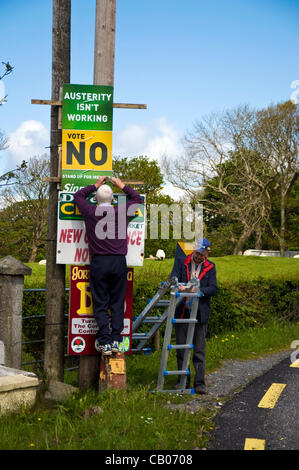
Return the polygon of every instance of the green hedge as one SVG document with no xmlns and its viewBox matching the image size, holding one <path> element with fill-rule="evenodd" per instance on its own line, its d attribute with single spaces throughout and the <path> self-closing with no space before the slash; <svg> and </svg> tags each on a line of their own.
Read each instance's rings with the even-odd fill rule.
<svg viewBox="0 0 299 470">
<path fill-rule="evenodd" d="M 253 326 L 264 325 L 270 318 L 278 320 L 298 321 L 299 299 L 299 280 L 271 281 L 262 278 L 251 282 L 219 286 L 217 296 L 211 298 L 211 312 L 209 324 L 209 336 L 218 334 L 228 331 L 238 330 Z M 151 276 L 141 276 L 135 280 L 134 291 L 133 317 L 140 314 L 146 305 L 149 299 L 153 297 L 160 285 L 160 280 Z M 45 314 L 45 292 L 24 292 L 23 317 Z M 44 318 L 23 320 L 23 337 L 25 341 L 44 338 Z M 43 345 L 38 342 L 25 346 L 25 351 L 33 355 L 38 361 L 42 356 Z M 142 325 L 140 331 L 146 331 L 150 329 L 152 324 Z M 65 314 L 68 314 L 68 293 L 66 293 Z M 163 310 L 157 309 L 153 314 L 158 316 Z M 160 330 L 162 335 L 165 328 L 165 323 Z"/>
<path fill-rule="evenodd" d="M 213 335 L 229 331 L 242 329 L 252 326 L 262 325 L 271 318 L 279 320 L 298 321 L 299 299 L 299 280 L 271 281 L 261 278 L 254 281 L 229 285 L 219 285 L 217 295 L 211 298 L 211 312 L 209 324 L 209 335 Z M 156 292 L 159 286 L 158 284 L 150 283 L 148 279 L 144 279 L 135 284 L 134 291 L 134 304 L 133 311 L 134 315 L 138 315 L 143 309 L 149 300 Z M 144 331 L 150 328 L 147 326 L 143 326 Z"/>
<path fill-rule="evenodd" d="M 299 281 L 271 281 L 263 279 L 229 286 L 219 286 L 218 295 L 211 299 L 211 313 L 209 325 L 210 334 L 215 334 L 226 331 L 243 329 L 247 327 L 262 325 L 270 319 L 294 321 L 298 320 L 299 292 Z"/>
</svg>

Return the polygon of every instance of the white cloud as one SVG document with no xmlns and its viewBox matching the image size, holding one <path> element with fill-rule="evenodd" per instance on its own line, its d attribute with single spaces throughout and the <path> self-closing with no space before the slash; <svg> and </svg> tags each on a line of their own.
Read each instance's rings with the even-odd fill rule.
<svg viewBox="0 0 299 470">
<path fill-rule="evenodd" d="M 44 147 L 49 146 L 49 131 L 42 123 L 34 120 L 29 120 L 21 123 L 19 127 L 8 135 L 8 142 L 9 146 L 7 150 L 15 164 L 22 162 L 22 160 L 27 160 L 35 155 L 47 153 L 49 151 Z"/>
<path fill-rule="evenodd" d="M 114 133 L 114 139 L 113 154 L 128 157 L 133 157 L 141 155 L 145 155 L 160 162 L 163 156 L 167 156 L 171 158 L 175 158 L 183 151 L 181 142 L 182 136 L 180 131 L 173 125 L 167 122 L 166 118 L 162 117 L 146 125 L 136 125 L 130 124 L 118 132 Z"/>
<path fill-rule="evenodd" d="M 1 80 L 0 83 L 0 103 L 3 99 L 4 100 L 5 96 L 5 85 L 3 80 Z M 4 102 L 3 100 L 2 107 L 5 103 L 5 100 Z"/>
<path fill-rule="evenodd" d="M 188 193 L 185 191 L 176 187 L 169 183 L 170 184 L 165 185 L 161 191 L 162 194 L 168 195 L 175 201 L 179 201 L 183 199 L 184 198 L 188 197 Z"/>
<path fill-rule="evenodd" d="M 0 169 L 1 174 L 9 170 L 14 168 L 24 160 L 28 161 L 33 156 L 49 153 L 49 149 L 44 148 L 49 146 L 50 138 L 48 129 L 39 121 L 29 120 L 21 123 L 18 128 L 7 135 L 8 142 L 8 146 L 6 150 L 1 151 L 0 158 L 1 156 Z"/>
<path fill-rule="evenodd" d="M 128 124 L 125 128 L 118 132 L 114 133 L 113 154 L 122 156 L 127 158 L 143 155 L 155 160 L 160 164 L 162 159 L 165 155 L 169 158 L 174 159 L 183 153 L 182 138 L 182 134 L 180 130 L 176 128 L 173 124 L 169 123 L 165 117 L 153 121 L 148 124 L 138 125 L 132 124 Z M 185 192 L 176 188 L 172 184 L 167 183 L 161 192 L 170 195 L 174 200 L 178 200 L 185 196 Z"/>
</svg>

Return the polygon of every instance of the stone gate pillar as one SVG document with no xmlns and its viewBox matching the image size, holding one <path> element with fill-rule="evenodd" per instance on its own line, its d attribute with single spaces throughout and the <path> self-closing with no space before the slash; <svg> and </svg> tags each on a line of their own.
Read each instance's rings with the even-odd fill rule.
<svg viewBox="0 0 299 470">
<path fill-rule="evenodd" d="M 6 256 L 0 260 L 0 341 L 3 341 L 5 352 L 5 366 L 18 369 L 21 369 L 22 335 L 22 307 L 24 283 L 24 275 L 32 275 L 32 270 L 21 262 L 11 256 Z"/>
</svg>

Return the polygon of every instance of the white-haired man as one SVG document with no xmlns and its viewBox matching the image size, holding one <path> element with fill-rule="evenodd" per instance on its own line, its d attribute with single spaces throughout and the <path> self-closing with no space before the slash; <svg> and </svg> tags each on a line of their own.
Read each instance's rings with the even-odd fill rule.
<svg viewBox="0 0 299 470">
<path fill-rule="evenodd" d="M 142 202 L 142 197 L 132 188 L 126 185 L 119 179 L 112 177 L 108 179 L 126 194 L 126 202 L 116 206 L 112 206 L 113 193 L 111 187 L 105 184 L 106 177 L 102 176 L 94 184 L 81 189 L 74 196 L 75 201 L 85 221 L 86 231 L 91 259 L 90 270 L 90 282 L 93 304 L 94 315 L 99 329 L 97 335 L 101 348 L 102 354 L 107 355 L 119 351 L 119 343 L 122 339 L 121 335 L 124 325 L 124 306 L 126 290 L 127 274 L 126 256 L 127 252 L 127 229 L 130 218 L 137 209 L 138 205 Z M 86 201 L 86 197 L 95 191 L 98 204 L 96 208 Z M 110 329 L 110 320 L 108 310 L 110 308 L 111 318 L 111 332 Z"/>
<path fill-rule="evenodd" d="M 104 184 L 98 188 L 96 193 L 96 197 L 98 204 L 107 204 L 111 205 L 113 197 L 113 192 L 110 186 L 106 184 Z"/>
</svg>

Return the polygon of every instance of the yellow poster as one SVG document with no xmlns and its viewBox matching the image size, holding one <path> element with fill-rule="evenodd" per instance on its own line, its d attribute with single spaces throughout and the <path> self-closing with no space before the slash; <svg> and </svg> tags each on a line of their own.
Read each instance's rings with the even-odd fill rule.
<svg viewBox="0 0 299 470">
<path fill-rule="evenodd" d="M 62 132 L 62 170 L 87 170 L 110 171 L 112 170 L 112 131 L 100 131 L 90 130 L 92 131 L 68 130 L 63 129 Z"/>
</svg>

